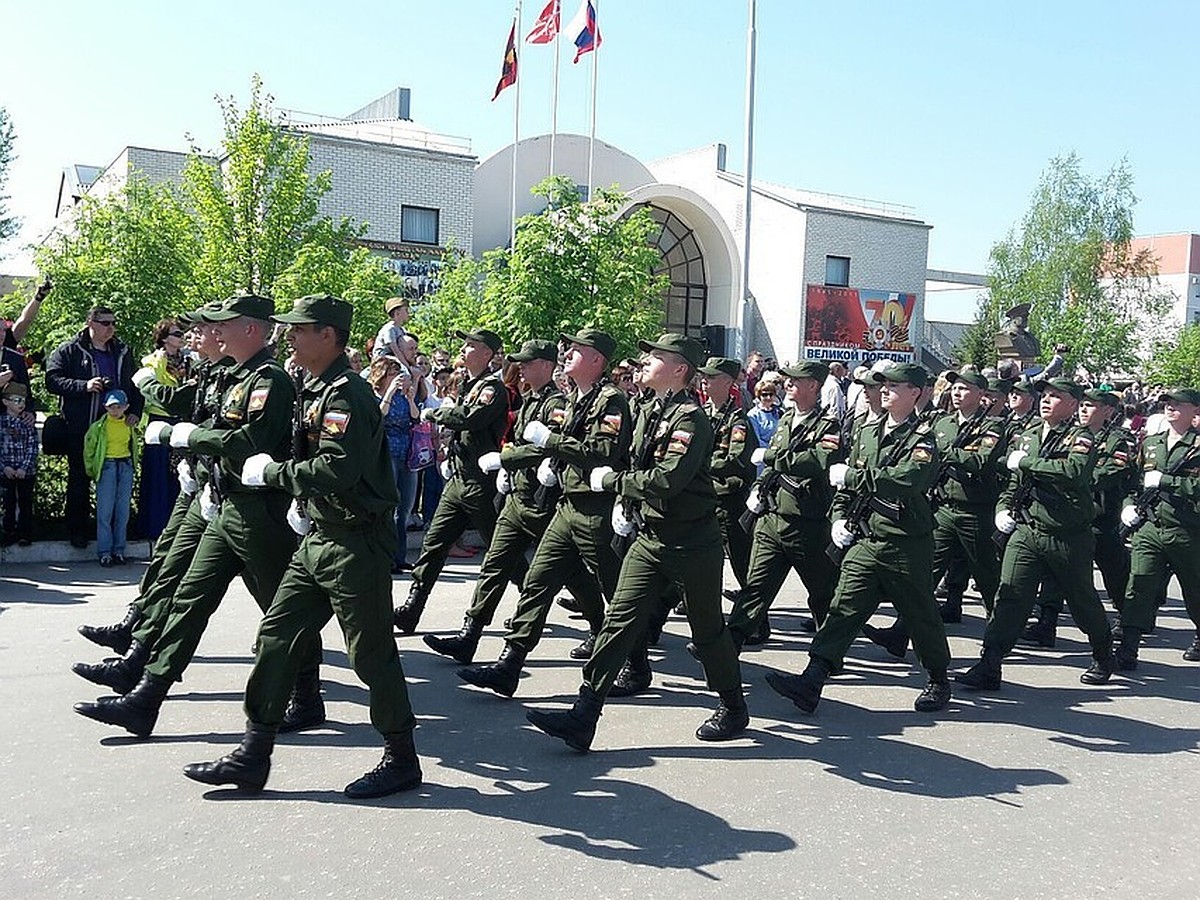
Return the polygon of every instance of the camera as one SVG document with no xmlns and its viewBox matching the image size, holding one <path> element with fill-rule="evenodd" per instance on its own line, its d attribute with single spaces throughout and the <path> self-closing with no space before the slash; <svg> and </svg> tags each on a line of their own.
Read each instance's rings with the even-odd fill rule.
<svg viewBox="0 0 1200 900">
<path fill-rule="evenodd" d="M 108 391 L 112 386 L 112 380 L 106 377 L 102 377 L 101 381 L 102 391 Z"/>
</svg>

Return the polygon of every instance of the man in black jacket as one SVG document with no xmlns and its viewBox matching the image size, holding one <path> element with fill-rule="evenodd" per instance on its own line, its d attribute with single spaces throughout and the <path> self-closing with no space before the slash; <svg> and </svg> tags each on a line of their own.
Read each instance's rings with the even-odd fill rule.
<svg viewBox="0 0 1200 900">
<path fill-rule="evenodd" d="M 89 311 L 85 328 L 74 338 L 55 349 L 46 359 L 46 380 L 48 391 L 61 397 L 61 413 L 67 424 L 68 438 L 68 479 L 66 495 L 66 517 L 73 547 L 84 548 L 88 543 L 90 508 L 89 479 L 84 469 L 83 452 L 84 435 L 90 425 L 105 413 L 101 400 L 108 390 L 121 388 L 130 400 L 127 419 L 131 427 L 141 418 L 144 400 L 132 381 L 134 355 L 130 348 L 115 336 L 116 317 L 112 309 L 96 305 Z"/>
</svg>

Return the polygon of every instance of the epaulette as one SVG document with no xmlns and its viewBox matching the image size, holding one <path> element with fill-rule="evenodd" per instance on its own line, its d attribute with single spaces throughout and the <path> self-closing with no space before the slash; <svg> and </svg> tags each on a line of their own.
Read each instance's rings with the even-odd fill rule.
<svg viewBox="0 0 1200 900">
<path fill-rule="evenodd" d="M 343 386 L 349 383 L 349 379 L 347 375 L 344 374 L 333 381 L 330 386 L 335 388 Z"/>
</svg>

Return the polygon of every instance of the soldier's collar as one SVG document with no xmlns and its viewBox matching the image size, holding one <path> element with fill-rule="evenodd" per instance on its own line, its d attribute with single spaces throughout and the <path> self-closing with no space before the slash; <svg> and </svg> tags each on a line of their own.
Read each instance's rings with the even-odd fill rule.
<svg viewBox="0 0 1200 900">
<path fill-rule="evenodd" d="M 264 346 L 251 357 L 244 362 L 239 364 L 234 362 L 235 369 L 245 372 L 251 372 L 255 370 L 266 361 L 273 359 L 273 355 L 268 347 Z"/>
<path fill-rule="evenodd" d="M 331 383 L 350 367 L 349 358 L 344 354 L 339 354 L 329 365 L 325 370 L 318 375 L 307 373 L 306 382 L 317 381 L 327 383 Z"/>
</svg>

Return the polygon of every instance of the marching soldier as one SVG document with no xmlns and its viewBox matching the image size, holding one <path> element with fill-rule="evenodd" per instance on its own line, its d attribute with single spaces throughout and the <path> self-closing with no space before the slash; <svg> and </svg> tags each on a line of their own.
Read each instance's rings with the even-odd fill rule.
<svg viewBox="0 0 1200 900">
<path fill-rule="evenodd" d="M 941 711 L 952 697 L 947 676 L 950 655 L 946 634 L 934 596 L 931 575 L 933 556 L 933 517 L 927 495 L 938 473 L 938 448 L 930 427 L 914 411 L 928 380 L 927 372 L 916 364 L 901 364 L 871 376 L 883 386 L 882 401 L 888 417 L 862 430 L 847 463 L 834 463 L 827 474 L 831 485 L 838 489 L 833 501 L 831 537 L 834 545 L 845 552 L 833 602 L 810 647 L 810 663 L 799 676 L 770 672 L 766 678 L 771 687 L 806 713 L 815 712 L 826 679 L 841 669 L 845 652 L 883 599 L 890 600 L 911 630 L 914 648 L 930 679 L 914 705 L 919 712 Z"/>
<path fill-rule="evenodd" d="M 445 464 L 449 472 L 444 490 L 424 539 L 420 555 L 411 573 L 412 581 L 407 599 L 394 613 L 394 626 L 405 635 L 415 632 L 431 591 L 456 540 L 473 524 L 486 544 L 490 544 L 497 516 L 495 505 L 496 489 L 494 475 L 484 473 L 478 464 L 481 457 L 498 451 L 507 427 L 509 405 L 507 389 L 500 376 L 488 368 L 503 344 L 499 336 L 487 329 L 473 332 L 456 331 L 454 335 L 464 341 L 462 355 L 470 380 L 463 386 L 460 400 L 452 406 L 422 411 L 422 419 L 451 430 L 450 455 Z M 519 583 L 524 574 L 524 559 L 518 561 L 515 581 Z"/>
<path fill-rule="evenodd" d="M 292 514 L 305 532 L 259 629 L 255 663 L 245 691 L 246 732 L 240 746 L 214 762 L 189 764 L 183 771 L 190 779 L 213 785 L 231 784 L 247 792 L 261 791 L 267 780 L 274 741 L 296 673 L 306 664 L 306 648 L 318 641 L 320 630 L 335 614 L 345 636 L 349 664 L 369 689 L 371 722 L 384 737 L 385 749 L 380 765 L 345 787 L 344 794 L 355 799 L 383 796 L 418 787 L 423 778 L 413 741 L 414 718 L 391 626 L 391 566 L 397 538 L 393 517 L 398 498 L 378 402 L 366 382 L 355 375 L 345 354 L 354 310 L 350 304 L 327 294 L 296 299 L 293 311 L 273 319 L 288 325 L 287 338 L 298 366 L 310 373 L 302 394 L 306 415 L 307 458 L 282 462 L 263 452 L 250 457 L 242 468 L 240 481 L 251 489 L 282 492 L 303 502 L 303 514 L 294 501 Z"/>
<path fill-rule="evenodd" d="M 587 478 L 592 491 L 604 497 L 612 493 L 635 506 L 618 503 L 613 508 L 613 526 L 619 535 L 637 529 L 620 570 L 620 578 L 592 656 L 584 666 L 578 698 L 570 711 L 529 710 L 529 722 L 581 752 L 589 750 L 603 704 L 636 642 L 643 638 L 649 618 L 664 592 L 672 583 L 682 583 L 691 633 L 709 685 L 722 698 L 717 710 L 695 733 L 703 741 L 731 740 L 747 728 L 749 718 L 743 696 L 737 653 L 722 617 L 720 587 L 723 562 L 719 527 L 715 515 L 717 500 L 709 470 L 714 436 L 709 418 L 686 390 L 704 357 L 700 344 L 684 335 L 667 333 L 654 342 L 640 342 L 639 347 L 649 354 L 643 378 L 660 398 L 651 414 L 640 417 L 634 444 L 649 451 L 628 471 L 615 471 L 610 465 L 592 468 Z M 640 510 L 640 522 L 631 521 L 626 510 Z"/>
<path fill-rule="evenodd" d="M 1045 381 L 1040 407 L 1042 421 L 1023 431 L 1006 457 L 1006 466 L 1013 476 L 997 504 L 995 524 L 998 531 L 1009 536 L 1003 554 L 1000 586 L 993 614 L 985 630 L 981 660 L 955 679 L 972 690 L 995 690 L 1001 687 L 1001 662 L 1016 644 L 1035 602 L 1041 581 L 1053 577 L 1065 592 L 1075 622 L 1088 636 L 1095 662 L 1080 678 L 1084 684 L 1107 684 L 1115 668 L 1109 623 L 1092 584 L 1094 539 L 1091 528 L 1093 519 L 1092 480 L 1097 448 L 1091 430 L 1072 424 L 1083 388 L 1065 377 Z"/>
<path fill-rule="evenodd" d="M 1146 437 L 1137 460 L 1141 475 L 1140 494 L 1128 496 L 1120 518 L 1125 528 L 1133 531 L 1130 576 L 1124 610 L 1121 615 L 1122 635 L 1117 655 L 1122 670 L 1136 669 L 1140 636 L 1154 627 L 1161 590 L 1173 572 L 1179 580 L 1186 610 L 1196 629 L 1196 637 L 1182 656 L 1186 661 L 1200 661 L 1200 440 L 1192 424 L 1200 408 L 1200 390 L 1178 387 L 1165 394 L 1166 431 Z"/>
</svg>

